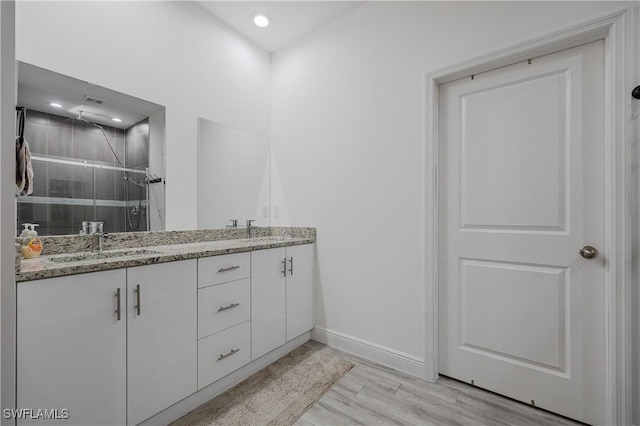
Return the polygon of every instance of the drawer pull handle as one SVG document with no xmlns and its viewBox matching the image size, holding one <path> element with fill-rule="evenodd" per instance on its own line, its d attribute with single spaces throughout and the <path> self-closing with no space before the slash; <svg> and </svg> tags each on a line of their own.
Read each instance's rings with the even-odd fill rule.
<svg viewBox="0 0 640 426">
<path fill-rule="evenodd" d="M 294 261 L 293 257 L 290 257 L 290 267 L 289 271 L 291 276 L 293 275 L 293 259 Z"/>
<path fill-rule="evenodd" d="M 229 353 L 220 355 L 219 356 L 217 360 L 218 361 L 222 360 L 239 352 L 240 351 L 239 347 L 238 349 L 232 349 Z"/>
<path fill-rule="evenodd" d="M 233 266 L 225 268 L 222 268 L 218 270 L 219 274 L 221 272 L 225 272 L 237 269 L 241 268 L 240 267 L 238 264 L 237 266 Z"/>
<path fill-rule="evenodd" d="M 285 278 L 287 275 L 287 268 L 286 263 L 287 261 L 286 256 L 282 262 L 281 262 L 283 265 L 283 269 L 282 272 Z"/>
<path fill-rule="evenodd" d="M 224 311 L 240 306 L 240 303 L 233 303 L 227 306 L 221 307 L 220 307 L 217 312 L 221 312 Z"/>
</svg>

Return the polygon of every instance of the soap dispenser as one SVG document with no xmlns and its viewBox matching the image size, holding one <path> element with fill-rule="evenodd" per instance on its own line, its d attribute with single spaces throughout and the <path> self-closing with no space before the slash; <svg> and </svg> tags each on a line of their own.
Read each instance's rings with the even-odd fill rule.
<svg viewBox="0 0 640 426">
<path fill-rule="evenodd" d="M 25 224 L 25 229 L 23 230 L 21 235 L 22 239 L 22 244 L 21 251 L 23 256 L 28 259 L 39 257 L 42 251 L 42 244 L 40 239 L 35 228 L 40 225 L 36 224 Z"/>
<path fill-rule="evenodd" d="M 22 238 L 27 237 L 27 233 L 29 232 L 31 224 L 29 223 L 23 223 L 23 229 L 20 235 L 19 234 L 19 238 Z"/>
</svg>

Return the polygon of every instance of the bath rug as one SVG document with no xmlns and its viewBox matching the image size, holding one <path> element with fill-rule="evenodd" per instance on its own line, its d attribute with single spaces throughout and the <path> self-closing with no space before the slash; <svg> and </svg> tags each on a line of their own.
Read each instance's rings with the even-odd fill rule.
<svg viewBox="0 0 640 426">
<path fill-rule="evenodd" d="M 351 362 L 327 353 L 322 353 L 304 344 L 227 391 L 174 422 L 171 426 L 214 426 L 249 425 L 253 426 L 264 425 L 291 425 L 344 375 L 355 365 Z"/>
</svg>

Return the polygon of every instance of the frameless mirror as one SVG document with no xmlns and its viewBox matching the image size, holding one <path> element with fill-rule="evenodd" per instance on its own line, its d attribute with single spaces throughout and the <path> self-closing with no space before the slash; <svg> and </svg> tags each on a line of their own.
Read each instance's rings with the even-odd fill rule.
<svg viewBox="0 0 640 426">
<path fill-rule="evenodd" d="M 256 219 L 255 226 L 269 226 L 269 143 L 268 139 L 241 131 L 203 118 L 198 118 L 198 225 L 200 229 L 222 228 L 231 224 L 231 220 L 237 220 L 240 226 L 245 224 L 247 219 Z"/>
<path fill-rule="evenodd" d="M 40 235 L 78 234 L 81 230 L 83 221 L 102 221 L 106 232 L 126 232 L 164 229 L 165 192 L 164 137 L 165 110 L 163 106 L 25 63 L 18 64 L 18 101 L 16 113 L 22 115 L 24 126 L 22 134 L 31 152 L 31 161 L 34 174 L 32 192 L 17 197 L 17 225 L 37 222 Z"/>
</svg>

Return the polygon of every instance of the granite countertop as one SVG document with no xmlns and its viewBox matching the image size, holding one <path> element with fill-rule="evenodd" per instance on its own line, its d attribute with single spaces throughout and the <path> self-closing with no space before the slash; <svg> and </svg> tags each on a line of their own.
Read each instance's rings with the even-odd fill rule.
<svg viewBox="0 0 640 426">
<path fill-rule="evenodd" d="M 123 268 L 188 259 L 252 251 L 256 250 L 312 243 L 315 242 L 315 230 L 311 233 L 281 233 L 281 235 L 264 235 L 253 239 L 240 238 L 158 245 L 151 244 L 147 246 L 137 245 L 133 247 L 119 247 L 115 249 L 106 249 L 98 253 L 88 253 L 87 251 L 58 253 L 33 259 L 21 259 L 20 270 L 16 272 L 16 281 L 21 282 L 54 277 Z M 62 259 L 66 261 L 60 262 L 52 259 Z M 82 255 L 89 258 L 82 259 Z"/>
</svg>

